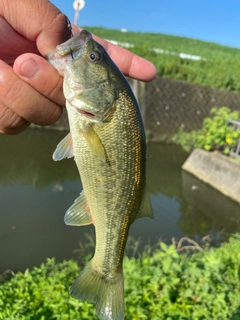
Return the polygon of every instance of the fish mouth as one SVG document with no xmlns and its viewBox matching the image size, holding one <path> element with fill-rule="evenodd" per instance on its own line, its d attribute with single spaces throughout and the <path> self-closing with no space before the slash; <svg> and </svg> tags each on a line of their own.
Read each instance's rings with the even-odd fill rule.
<svg viewBox="0 0 240 320">
<path fill-rule="evenodd" d="M 96 115 L 88 111 L 81 109 L 77 109 L 77 111 L 81 114 L 85 116 L 87 116 L 91 118 L 95 117 Z"/>
</svg>

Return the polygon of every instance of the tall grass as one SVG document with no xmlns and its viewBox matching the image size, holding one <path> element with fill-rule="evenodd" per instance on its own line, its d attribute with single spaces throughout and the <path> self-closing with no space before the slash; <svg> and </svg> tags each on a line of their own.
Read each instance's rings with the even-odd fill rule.
<svg viewBox="0 0 240 320">
<path fill-rule="evenodd" d="M 155 64 L 157 68 L 158 75 L 164 77 L 198 84 L 202 85 L 239 92 L 240 90 L 240 79 L 239 75 L 240 65 L 240 49 L 224 46 L 214 43 L 187 38 L 154 33 L 146 33 L 124 32 L 116 30 L 92 27 L 85 27 L 86 29 L 99 36 L 109 40 L 114 40 L 123 43 L 129 43 L 135 46 L 127 48 L 137 54 L 149 60 Z M 184 59 L 179 56 L 180 53 L 201 56 L 201 60 Z M 155 53 L 152 48 L 164 49 L 164 53 Z"/>
<path fill-rule="evenodd" d="M 219 248 L 206 248 L 192 254 L 184 251 L 180 253 L 182 248 L 179 243 L 175 245 L 167 245 L 162 242 L 158 244 L 154 251 L 145 250 L 139 258 L 124 258 L 125 294 L 125 301 L 126 307 L 125 320 L 201 320 L 205 319 L 232 320 L 240 319 L 240 235 L 235 235 L 226 243 Z M 95 306 L 87 302 L 78 301 L 70 297 L 68 291 L 75 278 L 79 273 L 79 267 L 75 261 L 65 261 L 57 264 L 53 259 L 48 259 L 46 263 L 42 264 L 39 268 L 35 268 L 31 271 L 27 270 L 23 273 L 13 274 L 11 280 L 4 280 L 4 276 L 0 277 L 0 320 L 51 320 L 55 319 L 64 320 L 82 319 L 87 320 L 97 320 Z"/>
</svg>

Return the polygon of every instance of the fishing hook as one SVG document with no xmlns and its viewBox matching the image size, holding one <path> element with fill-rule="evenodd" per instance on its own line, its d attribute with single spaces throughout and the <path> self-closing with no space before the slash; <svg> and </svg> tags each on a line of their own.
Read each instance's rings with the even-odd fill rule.
<svg viewBox="0 0 240 320">
<path fill-rule="evenodd" d="M 73 60 L 74 60 L 72 49 L 70 47 L 70 53 Z"/>
</svg>

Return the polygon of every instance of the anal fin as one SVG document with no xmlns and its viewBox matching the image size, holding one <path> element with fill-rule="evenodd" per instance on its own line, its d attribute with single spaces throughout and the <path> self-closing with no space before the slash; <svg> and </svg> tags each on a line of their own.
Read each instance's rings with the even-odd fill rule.
<svg viewBox="0 0 240 320">
<path fill-rule="evenodd" d="M 82 191 L 79 197 L 75 200 L 73 204 L 67 211 L 64 218 L 64 222 L 68 225 L 75 226 L 79 226 L 88 225 L 93 223 L 89 208 L 87 202 L 84 192 L 85 191 Z"/>
</svg>

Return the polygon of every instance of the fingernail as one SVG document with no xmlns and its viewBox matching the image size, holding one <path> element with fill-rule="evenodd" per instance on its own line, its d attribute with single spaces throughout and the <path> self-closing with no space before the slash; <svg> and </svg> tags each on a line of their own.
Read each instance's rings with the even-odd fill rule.
<svg viewBox="0 0 240 320">
<path fill-rule="evenodd" d="M 38 64 L 37 64 L 35 60 L 31 59 L 29 59 L 22 63 L 21 67 L 20 68 L 20 75 L 21 75 L 26 78 L 30 78 L 29 79 L 33 78 L 38 74 L 39 70 Z"/>
</svg>

